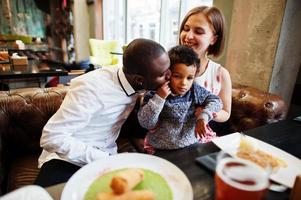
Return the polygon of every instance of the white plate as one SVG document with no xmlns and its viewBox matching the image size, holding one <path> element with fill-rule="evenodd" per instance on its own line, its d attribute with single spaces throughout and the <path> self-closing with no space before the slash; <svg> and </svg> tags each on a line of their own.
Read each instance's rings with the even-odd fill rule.
<svg viewBox="0 0 301 200">
<path fill-rule="evenodd" d="M 61 200 L 83 200 L 85 194 L 92 182 L 101 175 L 113 170 L 125 168 L 129 167 L 142 168 L 151 170 L 161 175 L 167 182 L 173 193 L 174 200 L 193 200 L 193 192 L 192 187 L 188 179 L 185 175 L 180 169 L 170 162 L 164 159 L 154 156 L 146 154 L 134 153 L 122 153 L 116 155 L 110 156 L 105 158 L 91 163 L 83 167 L 72 176 L 66 184 L 64 188 L 62 193 Z"/>
<path fill-rule="evenodd" d="M 29 185 L 15 190 L 1 197 L 0 198 L 2 200 L 53 200 L 51 197 L 44 188 L 41 187 L 36 185 Z"/>
<path fill-rule="evenodd" d="M 297 175 L 301 174 L 301 160 L 284 151 L 264 142 L 249 136 L 246 136 L 248 140 L 255 142 L 258 146 L 258 149 L 262 150 L 284 161 L 287 165 L 287 167 L 281 167 L 270 175 L 270 179 L 286 186 L 292 188 L 296 177 Z M 231 155 L 235 157 L 239 146 L 240 140 L 240 133 L 234 133 L 232 134 L 221 137 L 217 138 L 216 137 L 213 141 L 219 148 Z"/>
</svg>

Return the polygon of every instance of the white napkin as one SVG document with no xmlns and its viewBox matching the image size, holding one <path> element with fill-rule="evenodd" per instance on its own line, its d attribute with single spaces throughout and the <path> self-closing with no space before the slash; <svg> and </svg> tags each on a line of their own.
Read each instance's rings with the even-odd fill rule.
<svg viewBox="0 0 301 200">
<path fill-rule="evenodd" d="M 0 196 L 0 200 L 53 200 L 51 196 L 48 194 L 46 190 L 39 186 L 35 185 L 28 185 L 30 186 L 25 186 L 21 188 L 15 190 L 1 197 Z"/>
</svg>

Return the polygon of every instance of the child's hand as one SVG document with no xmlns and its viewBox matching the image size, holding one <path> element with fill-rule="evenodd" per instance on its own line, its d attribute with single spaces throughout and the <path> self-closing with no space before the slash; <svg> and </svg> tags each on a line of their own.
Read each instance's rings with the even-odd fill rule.
<svg viewBox="0 0 301 200">
<path fill-rule="evenodd" d="M 166 98 L 171 92 L 171 90 L 169 86 L 169 81 L 165 82 L 157 91 L 157 93 L 161 98 L 166 99 Z"/>
<path fill-rule="evenodd" d="M 197 119 L 195 130 L 196 137 L 201 138 L 203 138 L 206 134 L 206 124 L 204 120 L 203 119 L 199 119 L 198 121 Z"/>
<path fill-rule="evenodd" d="M 202 112 L 204 108 L 199 106 L 200 107 L 196 107 L 195 114 L 196 117 L 198 117 Z"/>
</svg>

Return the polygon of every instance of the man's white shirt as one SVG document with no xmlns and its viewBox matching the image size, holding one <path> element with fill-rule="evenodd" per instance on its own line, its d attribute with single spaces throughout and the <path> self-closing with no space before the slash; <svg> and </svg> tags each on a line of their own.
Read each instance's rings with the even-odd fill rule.
<svg viewBox="0 0 301 200">
<path fill-rule="evenodd" d="M 40 142 L 43 151 L 39 159 L 39 168 L 46 162 L 52 159 L 58 159 L 67 161 L 79 166 L 82 166 L 93 161 L 109 155 L 117 153 L 117 146 L 115 142 L 119 134 L 122 125 L 134 107 L 139 93 L 136 93 L 127 80 L 121 67 L 109 67 L 93 71 L 78 77 L 72 80 L 69 90 L 60 108 L 48 121 L 43 130 Z"/>
</svg>

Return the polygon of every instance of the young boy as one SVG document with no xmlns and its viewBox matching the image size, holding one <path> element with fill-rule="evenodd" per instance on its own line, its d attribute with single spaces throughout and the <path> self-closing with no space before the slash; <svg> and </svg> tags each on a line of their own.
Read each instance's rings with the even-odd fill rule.
<svg viewBox="0 0 301 200">
<path fill-rule="evenodd" d="M 171 62 L 171 79 L 160 87 L 157 91 L 149 92 L 145 96 L 143 105 L 141 107 L 138 113 L 138 119 L 141 126 L 149 130 L 145 140 L 145 150 L 152 154 L 154 149 L 175 149 L 185 147 L 197 142 L 206 142 L 216 135 L 209 131 L 207 127 L 208 122 L 213 118 L 213 114 L 221 110 L 222 108 L 222 103 L 219 97 L 211 93 L 202 87 L 193 83 L 199 67 L 200 62 L 197 55 L 190 47 L 184 46 L 176 46 L 169 51 L 169 55 Z M 200 114 L 196 117 L 195 114 L 195 108 L 200 105 L 204 108 Z"/>
</svg>

